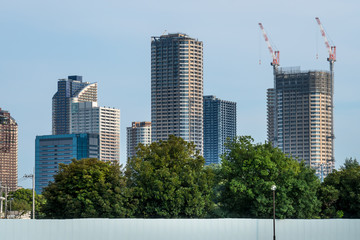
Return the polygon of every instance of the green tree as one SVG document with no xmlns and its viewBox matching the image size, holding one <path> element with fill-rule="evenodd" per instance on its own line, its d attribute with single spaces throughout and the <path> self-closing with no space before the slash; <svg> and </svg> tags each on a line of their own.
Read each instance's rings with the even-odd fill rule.
<svg viewBox="0 0 360 240">
<path fill-rule="evenodd" d="M 317 197 L 316 192 L 320 183 L 313 170 L 298 161 L 288 157 L 277 148 L 273 148 L 270 143 L 260 144 L 253 144 L 253 139 L 247 136 L 243 136 L 235 139 L 226 145 L 230 151 L 223 156 L 220 174 L 221 176 L 220 184 L 222 189 L 219 199 L 221 210 L 229 217 L 266 218 L 272 217 L 273 202 L 271 186 L 276 184 L 276 218 L 311 218 L 318 217 L 320 209 L 320 202 Z"/>
<path fill-rule="evenodd" d="M 12 199 L 11 205 L 12 211 L 18 211 L 20 216 L 27 212 L 32 211 L 32 206 L 33 194 L 31 189 L 19 189 L 17 190 L 9 193 L 9 198 Z M 35 214 L 36 218 L 38 218 L 42 216 L 42 214 L 40 210 L 42 205 L 43 203 L 44 205 L 45 200 L 42 195 L 39 195 L 35 193 Z M 9 208 L 9 203 L 8 206 Z"/>
<path fill-rule="evenodd" d="M 131 206 L 127 201 L 127 195 L 125 178 L 122 173 L 119 165 L 113 165 L 94 159 L 83 159 L 81 160 L 73 160 L 69 165 L 60 164 L 59 171 L 54 177 L 54 181 L 49 184 L 43 191 L 43 195 L 46 201 L 42 209 L 45 214 L 46 218 L 104 218 L 125 217 L 131 215 Z"/>
<path fill-rule="evenodd" d="M 148 146 L 139 145 L 136 156 L 128 160 L 126 175 L 128 178 L 128 186 L 131 190 L 134 201 L 137 201 L 137 206 L 135 214 L 136 217 L 169 218 L 183 218 L 202 217 L 206 215 L 212 204 L 211 198 L 213 173 L 210 168 L 203 168 L 205 160 L 195 149 L 195 145 L 175 136 L 169 136 L 168 141 L 155 142 Z"/>
<path fill-rule="evenodd" d="M 322 207 L 322 217 L 327 218 L 336 218 L 340 217 L 349 218 L 360 218 L 360 165 L 356 159 L 349 158 L 345 160 L 344 166 L 341 167 L 340 170 L 335 170 L 325 178 L 322 184 L 319 194 L 323 204 Z"/>
</svg>

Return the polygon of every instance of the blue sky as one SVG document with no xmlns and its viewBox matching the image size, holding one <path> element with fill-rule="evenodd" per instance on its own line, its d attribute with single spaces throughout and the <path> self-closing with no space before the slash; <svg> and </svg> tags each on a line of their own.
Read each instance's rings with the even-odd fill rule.
<svg viewBox="0 0 360 240">
<path fill-rule="evenodd" d="M 233 0 L 213 1 L 209 0 L 157 1 L 65 0 L 54 0 L 10 1 L 0 0 L 0 24 L 1 28 L 0 49 L 0 107 L 9 111 L 19 124 L 19 146 L 18 173 L 19 179 L 26 173 L 31 173 L 34 165 L 34 144 L 36 135 L 51 134 L 51 99 L 57 88 L 57 80 L 72 75 L 82 75 L 85 81 L 97 82 L 99 105 L 119 108 L 121 112 L 121 162 L 125 164 L 126 152 L 126 127 L 130 126 L 132 121 L 150 121 L 150 46 L 151 36 L 159 36 L 166 30 L 171 33 L 181 32 L 204 42 L 204 93 L 215 95 L 220 98 L 237 102 L 238 135 L 251 135 L 257 143 L 266 141 L 266 89 L 273 86 L 271 59 L 257 24 L 261 21 L 280 53 L 280 63 L 281 67 L 300 66 L 302 70 L 328 70 L 327 53 L 315 17 L 319 17 L 331 39 L 337 47 L 337 61 L 335 65 L 335 147 L 336 167 L 342 165 L 346 157 L 360 157 L 359 139 L 360 131 L 360 80 L 357 71 L 360 31 L 358 27 L 360 20 L 360 2 L 354 1 L 318 0 L 289 1 L 283 0 L 246 2 Z M 20 180 L 19 185 L 26 187 L 32 186 L 30 180 Z"/>
</svg>

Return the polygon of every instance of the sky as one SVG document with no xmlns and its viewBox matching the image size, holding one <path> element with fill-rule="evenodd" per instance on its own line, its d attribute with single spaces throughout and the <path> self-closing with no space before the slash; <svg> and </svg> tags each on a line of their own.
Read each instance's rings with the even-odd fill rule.
<svg viewBox="0 0 360 240">
<path fill-rule="evenodd" d="M 273 44 L 280 52 L 280 67 L 300 66 L 302 70 L 329 70 L 328 53 L 314 17 L 319 17 L 329 37 L 337 48 L 337 61 L 335 65 L 334 125 L 335 133 L 335 154 L 336 168 L 342 165 L 347 157 L 360 158 L 359 140 L 360 132 L 360 79 L 357 70 L 357 56 L 360 52 L 360 28 L 360 2 L 356 0 L 311 0 L 294 1 L 278 0 L 269 1 L 209 0 L 189 0 L 175 1 L 165 0 L 139 1 L 105 0 L 100 1 L 90 0 L 20 0 L 16 1 L 0 0 L 0 108 L 9 111 L 19 124 L 18 143 L 18 174 L 20 186 L 31 187 L 31 181 L 21 177 L 33 172 L 35 153 L 35 136 L 51 134 L 52 97 L 57 90 L 57 81 L 70 75 L 81 75 L 85 81 L 98 83 L 98 104 L 102 106 L 119 108 L 121 112 L 121 163 L 126 164 L 126 127 L 130 127 L 132 121 L 151 121 L 150 94 L 150 45 L 152 36 L 160 36 L 166 31 L 170 33 L 183 33 L 204 42 L 204 95 L 215 95 L 219 98 L 237 102 L 237 135 L 251 135 L 257 143 L 266 141 L 266 89 L 274 86 L 270 55 L 258 25 L 261 21 Z"/>
</svg>

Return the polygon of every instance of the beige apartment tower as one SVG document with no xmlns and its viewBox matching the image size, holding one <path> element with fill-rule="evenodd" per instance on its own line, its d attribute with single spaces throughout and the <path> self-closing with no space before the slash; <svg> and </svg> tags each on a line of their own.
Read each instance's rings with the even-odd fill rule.
<svg viewBox="0 0 360 240">
<path fill-rule="evenodd" d="M 131 158 L 136 155 L 136 148 L 140 142 L 142 145 L 147 145 L 151 144 L 151 122 L 132 122 L 132 126 L 131 127 L 127 127 L 127 159 Z"/>
<path fill-rule="evenodd" d="M 17 189 L 18 169 L 17 170 L 18 162 L 18 126 L 15 120 L 8 111 L 5 111 L 0 108 L 0 185 L 3 187 L 8 187 L 8 191 L 14 191 Z"/>
<path fill-rule="evenodd" d="M 292 68 L 282 69 L 275 70 L 275 86 L 267 91 L 267 107 L 268 139 L 275 147 L 279 147 L 282 151 L 298 159 L 299 161 L 304 160 L 306 164 L 315 169 L 317 176 L 321 179 L 325 178 L 331 172 L 334 167 L 334 156 L 333 143 L 334 139 L 333 128 L 333 77 L 331 72 L 321 71 L 302 71 L 298 68 Z"/>
<path fill-rule="evenodd" d="M 173 34 L 163 35 L 159 37 L 152 37 L 151 46 L 151 112 L 152 134 L 152 141 L 166 140 L 170 134 L 180 137 L 189 142 L 193 142 L 202 155 L 203 151 L 203 43 L 184 34 L 177 33 Z"/>
</svg>

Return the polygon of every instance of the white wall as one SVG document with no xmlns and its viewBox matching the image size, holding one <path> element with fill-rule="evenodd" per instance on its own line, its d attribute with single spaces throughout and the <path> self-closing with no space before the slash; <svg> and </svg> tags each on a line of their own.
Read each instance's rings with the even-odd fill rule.
<svg viewBox="0 0 360 240">
<path fill-rule="evenodd" d="M 160 219 L 77 219 L 73 220 L 0 220 L 0 239 L 13 240 L 25 240 L 29 239 L 40 240 L 94 240 L 113 239 L 136 240 L 203 240 L 242 240 L 272 240 L 272 220 L 268 219 Z M 329 220 L 276 220 L 276 240 L 298 240 L 302 239 L 311 240 L 333 240 L 338 239 L 345 240 L 354 240 L 360 239 L 360 219 L 353 220 L 345 219 L 333 219 Z"/>
</svg>

